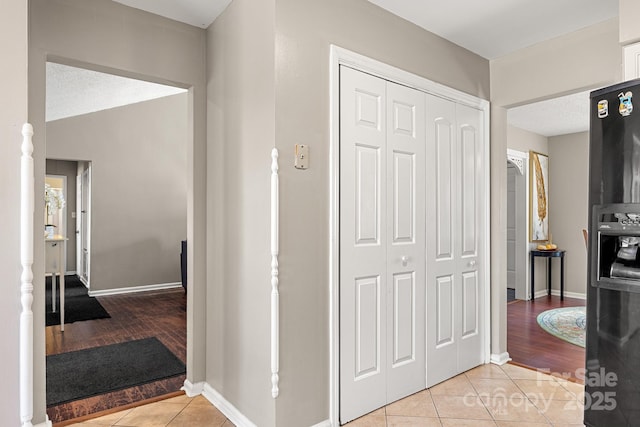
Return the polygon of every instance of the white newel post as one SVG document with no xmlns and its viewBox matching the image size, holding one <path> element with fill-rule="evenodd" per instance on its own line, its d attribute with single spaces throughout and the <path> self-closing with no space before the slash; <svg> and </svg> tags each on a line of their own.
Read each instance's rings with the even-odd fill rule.
<svg viewBox="0 0 640 427">
<path fill-rule="evenodd" d="M 23 427 L 31 427 L 33 414 L 33 314 L 32 310 L 33 294 L 33 250 L 34 226 L 33 222 L 34 208 L 34 176 L 33 145 L 32 141 L 33 129 L 30 124 L 25 123 L 22 128 L 23 138 L 21 148 L 22 153 L 21 160 L 21 233 L 20 237 L 22 274 L 21 279 L 21 305 L 22 309 L 20 319 L 20 391 L 21 421 Z"/>
<path fill-rule="evenodd" d="M 272 397 L 277 398 L 279 394 L 279 298 L 279 292 L 278 288 L 279 282 L 278 276 L 279 272 L 278 268 L 279 240 L 279 193 L 278 162 L 278 150 L 274 147 L 271 154 L 272 159 L 271 168 L 271 289 L 271 367 Z"/>
</svg>

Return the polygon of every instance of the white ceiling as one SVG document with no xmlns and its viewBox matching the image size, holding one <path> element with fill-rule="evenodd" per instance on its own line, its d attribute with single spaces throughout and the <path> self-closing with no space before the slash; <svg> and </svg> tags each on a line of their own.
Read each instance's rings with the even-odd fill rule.
<svg viewBox="0 0 640 427">
<path fill-rule="evenodd" d="M 488 59 L 494 59 L 531 45 L 616 17 L 618 13 L 618 0 L 449 0 L 445 2 L 438 0 L 369 0 L 370 2 Z M 509 111 L 508 118 L 511 124 L 542 135 L 551 136 L 588 129 L 588 104 L 583 93 L 570 96 L 515 108 Z M 112 0 L 129 6 L 202 28 L 207 28 L 232 0 Z M 48 97 L 49 102 L 49 86 L 58 87 L 58 93 L 52 92 L 51 109 L 59 102 L 69 104 L 75 91 L 85 103 L 91 103 L 89 98 L 105 98 L 98 96 L 87 96 L 89 87 L 99 86 L 97 76 L 90 85 L 88 75 L 81 73 L 79 82 L 85 85 L 82 90 L 76 90 L 70 70 L 47 77 Z M 145 90 L 128 87 L 127 93 L 139 93 Z M 114 86 L 109 86 L 106 93 L 114 93 Z M 59 117 L 52 110 L 51 117 Z M 63 77 L 67 80 L 59 81 Z"/>
<path fill-rule="evenodd" d="M 618 0 L 446 0 L 368 0 L 373 3 L 399 16 L 488 59 L 493 59 L 513 52 L 517 50 L 618 16 Z"/>
<path fill-rule="evenodd" d="M 115 1 L 137 9 L 143 10 L 178 21 L 202 28 L 207 28 L 228 5 L 232 0 L 113 0 Z"/>
</svg>

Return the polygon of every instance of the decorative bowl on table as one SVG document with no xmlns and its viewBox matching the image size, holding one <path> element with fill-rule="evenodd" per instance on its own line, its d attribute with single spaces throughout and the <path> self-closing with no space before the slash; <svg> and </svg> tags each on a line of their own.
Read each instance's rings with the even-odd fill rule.
<svg viewBox="0 0 640 427">
<path fill-rule="evenodd" d="M 557 250 L 557 245 L 550 243 L 545 245 L 543 244 L 538 245 L 536 249 L 542 251 L 552 251 Z"/>
</svg>

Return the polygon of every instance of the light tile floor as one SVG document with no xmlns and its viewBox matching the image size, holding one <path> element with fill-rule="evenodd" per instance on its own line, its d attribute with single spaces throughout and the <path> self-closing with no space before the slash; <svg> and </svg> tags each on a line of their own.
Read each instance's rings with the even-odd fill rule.
<svg viewBox="0 0 640 427">
<path fill-rule="evenodd" d="M 433 387 L 410 396 L 348 423 L 347 427 L 433 427 L 542 427 L 546 426 L 563 427 L 583 426 L 583 385 L 566 381 L 556 377 L 508 364 L 503 366 L 485 365 L 478 367 Z M 189 398 L 185 396 L 180 396 L 87 421 L 73 426 L 96 427 L 100 426 L 141 427 L 234 427 L 232 423 L 203 397 Z"/>
<path fill-rule="evenodd" d="M 401 426 L 424 427 L 542 427 L 546 426 L 563 427 L 583 426 L 583 403 L 584 386 L 543 373 L 508 364 L 503 366 L 491 365 L 484 365 L 457 376 L 433 387 L 410 396 L 348 423 L 346 427 L 392 427 Z"/>
<path fill-rule="evenodd" d="M 236 427 L 230 421 L 207 400 L 201 396 L 191 398 L 183 395 L 130 409 L 78 423 L 71 426 L 94 427 L 112 426 L 125 427 L 225 427 Z"/>
</svg>

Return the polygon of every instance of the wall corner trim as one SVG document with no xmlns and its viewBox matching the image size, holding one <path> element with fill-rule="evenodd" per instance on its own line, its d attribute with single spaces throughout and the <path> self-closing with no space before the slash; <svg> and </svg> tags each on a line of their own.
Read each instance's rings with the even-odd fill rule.
<svg viewBox="0 0 640 427">
<path fill-rule="evenodd" d="M 202 394 L 203 392 L 205 383 L 203 382 L 192 383 L 188 380 L 185 379 L 183 386 L 181 390 L 185 391 L 186 395 L 189 397 L 194 397 Z"/>
<path fill-rule="evenodd" d="M 505 353 L 497 354 L 491 354 L 490 360 L 492 364 L 501 365 L 503 365 L 512 360 L 510 357 L 508 352 L 503 352 Z"/>
<path fill-rule="evenodd" d="M 202 395 L 220 411 L 230 421 L 237 427 L 257 427 L 257 425 L 252 422 L 233 405 L 223 397 L 223 396 L 207 383 L 204 383 Z"/>
</svg>

